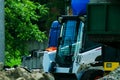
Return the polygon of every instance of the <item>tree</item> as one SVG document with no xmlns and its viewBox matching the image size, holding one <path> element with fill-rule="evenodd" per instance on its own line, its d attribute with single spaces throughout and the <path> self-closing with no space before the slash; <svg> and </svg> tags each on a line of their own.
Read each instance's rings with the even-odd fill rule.
<svg viewBox="0 0 120 80">
<path fill-rule="evenodd" d="M 42 30 L 44 31 L 44 30 L 48 32 L 50 28 L 52 22 L 57 19 L 57 16 L 59 16 L 59 15 L 64 15 L 65 14 L 65 0 L 31 0 L 35 2 L 37 2 L 41 4 L 43 4 L 46 5 L 49 8 L 49 15 L 46 16 L 46 17 L 41 17 L 41 19 L 39 19 L 39 23 L 38 23 L 41 27 L 39 27 Z M 42 23 L 42 24 L 39 24 L 39 23 Z M 42 27 L 43 26 L 43 27 Z"/>
<path fill-rule="evenodd" d="M 28 52 L 26 50 L 26 44 L 25 46 L 26 41 L 32 40 L 36 40 L 40 42 L 41 42 L 45 39 L 47 38 L 45 34 L 45 31 L 41 31 L 38 26 L 38 24 L 36 24 L 39 20 L 41 17 L 49 15 L 48 14 L 48 12 L 49 8 L 48 8 L 44 5 L 40 5 L 39 3 L 35 2 L 35 3 L 29 0 L 6 0 L 5 3 L 5 24 L 6 30 L 5 28 L 6 40 L 6 65 L 10 65 L 12 63 L 11 67 L 14 63 L 14 62 L 19 61 L 20 63 L 21 56 L 27 54 Z"/>
</svg>

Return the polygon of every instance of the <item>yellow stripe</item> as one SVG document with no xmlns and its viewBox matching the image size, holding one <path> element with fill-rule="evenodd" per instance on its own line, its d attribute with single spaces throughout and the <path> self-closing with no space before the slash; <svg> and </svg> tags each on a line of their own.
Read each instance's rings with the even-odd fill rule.
<svg viewBox="0 0 120 80">
<path fill-rule="evenodd" d="M 119 68 L 119 62 L 104 62 L 104 70 L 107 71 L 112 71 L 116 69 L 118 66 Z"/>
</svg>

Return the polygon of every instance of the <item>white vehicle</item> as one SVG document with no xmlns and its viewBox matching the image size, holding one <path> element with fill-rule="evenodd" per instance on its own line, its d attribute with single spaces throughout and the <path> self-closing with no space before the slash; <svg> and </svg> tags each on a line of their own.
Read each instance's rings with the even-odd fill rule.
<svg viewBox="0 0 120 80">
<path fill-rule="evenodd" d="M 56 51 L 50 52 L 46 51 L 44 52 L 43 61 L 43 68 L 45 72 L 50 72 L 54 74 L 55 78 L 55 80 L 68 80 L 94 80 L 99 78 L 103 76 L 103 69 L 99 67 L 95 66 L 96 64 L 100 65 L 101 60 L 102 50 L 101 44 L 95 43 L 89 40 L 86 35 L 85 32 L 85 25 L 83 21 L 77 16 L 62 16 L 58 18 L 58 19 L 61 25 L 61 31 L 58 46 Z"/>
</svg>

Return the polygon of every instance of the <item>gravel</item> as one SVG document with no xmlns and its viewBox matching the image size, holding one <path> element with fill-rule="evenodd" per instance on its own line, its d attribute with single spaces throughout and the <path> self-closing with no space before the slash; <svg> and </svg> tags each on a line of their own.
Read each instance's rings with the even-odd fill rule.
<svg viewBox="0 0 120 80">
<path fill-rule="evenodd" d="M 120 80 L 120 67 L 117 68 L 117 69 L 111 72 L 107 75 L 100 79 L 97 80 Z"/>
</svg>

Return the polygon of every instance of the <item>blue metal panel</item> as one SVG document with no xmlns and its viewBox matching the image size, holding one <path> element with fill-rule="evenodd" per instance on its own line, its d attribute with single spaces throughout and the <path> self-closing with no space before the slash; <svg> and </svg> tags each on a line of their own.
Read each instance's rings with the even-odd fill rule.
<svg viewBox="0 0 120 80">
<path fill-rule="evenodd" d="M 86 8 L 89 1 L 90 0 L 72 0 L 71 3 L 73 14 L 74 15 L 85 15 L 86 13 L 87 8 L 86 10 Z"/>
<path fill-rule="evenodd" d="M 49 37 L 49 43 L 48 47 L 57 47 L 58 42 L 58 38 L 60 34 L 60 25 L 58 21 L 53 21 L 52 25 L 51 26 Z"/>
</svg>

